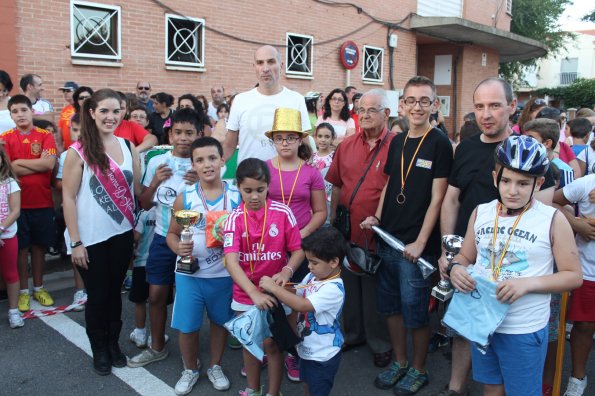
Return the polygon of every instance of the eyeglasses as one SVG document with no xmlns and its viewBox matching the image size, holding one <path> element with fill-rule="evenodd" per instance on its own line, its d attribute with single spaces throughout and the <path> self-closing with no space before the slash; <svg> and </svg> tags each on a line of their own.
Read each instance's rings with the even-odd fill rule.
<svg viewBox="0 0 595 396">
<path fill-rule="evenodd" d="M 83 101 L 90 98 L 92 96 L 88 95 L 90 96 L 79 96 L 77 100 L 79 101 Z"/>
<path fill-rule="evenodd" d="M 331 98 L 330 101 L 337 103 L 343 103 L 346 101 L 342 98 Z"/>
<path fill-rule="evenodd" d="M 151 90 L 151 88 L 147 86 L 141 86 L 137 87 L 137 90 L 143 90 L 147 91 Z"/>
<path fill-rule="evenodd" d="M 434 100 L 428 97 L 423 97 L 418 100 L 414 97 L 408 97 L 404 99 L 405 106 L 406 105 L 413 108 L 418 102 L 421 107 L 428 107 L 432 105 L 433 101 Z"/>
<path fill-rule="evenodd" d="M 361 108 L 357 109 L 357 114 L 361 116 L 366 114 L 371 116 L 375 116 L 376 115 L 380 112 L 386 108 L 383 107 L 379 107 L 381 108 L 368 108 L 370 109 Z"/>
<path fill-rule="evenodd" d="M 278 136 L 274 136 L 272 140 L 275 144 L 282 144 L 285 140 L 288 144 L 292 144 L 298 141 L 299 139 L 299 137 L 292 135 L 288 136 L 285 138 L 282 137 L 282 136 L 276 135 Z"/>
</svg>

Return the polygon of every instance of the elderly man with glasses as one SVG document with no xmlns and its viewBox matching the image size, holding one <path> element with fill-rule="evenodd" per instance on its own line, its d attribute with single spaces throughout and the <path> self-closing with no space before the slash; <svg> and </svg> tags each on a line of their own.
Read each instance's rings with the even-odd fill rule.
<svg viewBox="0 0 595 396">
<path fill-rule="evenodd" d="M 136 86 L 136 95 L 140 103 L 145 106 L 149 114 L 155 111 L 153 103 L 150 99 L 151 93 L 151 84 L 148 82 L 139 81 Z"/>
<path fill-rule="evenodd" d="M 341 205 L 349 210 L 351 227 L 350 241 L 363 247 L 367 245 L 369 249 L 375 249 L 375 241 L 371 232 L 362 230 L 359 225 L 366 217 L 375 212 L 381 197 L 381 193 L 388 179 L 388 175 L 384 173 L 390 142 L 396 136 L 387 130 L 387 123 L 390 112 L 388 101 L 385 91 L 381 89 L 374 89 L 364 94 L 360 99 L 358 113 L 361 131 L 345 138 L 338 147 L 325 179 L 333 185 L 331 200 L 330 221 L 335 222 L 337 207 Z M 345 341 L 344 350 L 367 342 L 374 355 L 374 363 L 379 367 L 385 367 L 391 360 L 391 346 L 388 340 L 388 332 L 383 318 L 377 313 L 375 292 L 376 280 L 370 277 L 358 277 L 350 273 L 344 273 L 343 277 L 346 293 L 343 315 Z"/>
</svg>

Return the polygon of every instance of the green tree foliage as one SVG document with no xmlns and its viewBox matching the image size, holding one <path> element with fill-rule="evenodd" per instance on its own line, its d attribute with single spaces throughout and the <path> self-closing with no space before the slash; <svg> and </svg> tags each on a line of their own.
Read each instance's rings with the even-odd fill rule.
<svg viewBox="0 0 595 396">
<path fill-rule="evenodd" d="M 534 0 L 512 0 L 512 18 L 510 31 L 517 34 L 540 41 L 546 45 L 549 54 L 557 54 L 564 45 L 567 39 L 574 37 L 572 33 L 562 31 L 558 21 L 567 6 L 572 5 L 572 0 L 541 0 L 537 2 Z M 500 75 L 517 86 L 522 84 L 521 77 L 527 68 L 535 66 L 537 59 L 533 59 L 525 61 L 517 61 L 500 63 Z"/>
<path fill-rule="evenodd" d="M 591 22 L 595 22 L 595 9 L 590 13 L 586 15 L 581 19 L 584 21 Z"/>
<path fill-rule="evenodd" d="M 544 88 L 537 90 L 533 93 L 536 96 L 540 96 L 547 95 L 555 97 L 563 102 L 564 107 L 569 108 L 573 107 L 576 108 L 587 107 L 592 108 L 595 104 L 595 79 L 584 79 L 578 78 L 571 85 L 564 87 Z"/>
</svg>

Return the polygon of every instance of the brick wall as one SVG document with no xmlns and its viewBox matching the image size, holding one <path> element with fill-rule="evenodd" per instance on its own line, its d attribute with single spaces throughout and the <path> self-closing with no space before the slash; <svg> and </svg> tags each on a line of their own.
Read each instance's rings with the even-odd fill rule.
<svg viewBox="0 0 595 396">
<path fill-rule="evenodd" d="M 510 14 L 506 13 L 506 0 L 497 0 L 493 1 L 464 1 L 464 18 L 482 24 L 498 28 L 506 31 L 510 31 L 510 26 L 511 18 Z"/>
<path fill-rule="evenodd" d="M 17 43 L 18 75 L 33 72 L 42 75 L 46 89 L 44 96 L 59 109 L 64 103 L 58 88 L 68 79 L 97 88 L 108 86 L 125 92 L 133 91 L 139 78 L 152 82 L 153 93 L 163 90 L 176 96 L 189 92 L 208 96 L 211 85 L 224 84 L 228 92 L 232 90 L 242 91 L 253 87 L 256 81 L 252 66 L 253 52 L 259 45 L 240 42 L 207 30 L 205 36 L 205 72 L 193 72 L 166 70 L 164 60 L 164 15 L 168 12 L 156 4 L 146 0 L 113 1 L 105 0 L 100 3 L 122 6 L 122 68 L 72 65 L 70 53 L 70 8 L 68 0 L 16 0 L 18 39 Z M 366 44 L 387 48 L 387 27 L 376 23 L 369 24 L 370 18 L 350 7 L 333 7 L 313 1 L 292 0 L 281 2 L 268 2 L 264 8 L 262 2 L 248 0 L 240 2 L 202 1 L 198 3 L 179 0 L 169 0 L 166 5 L 190 17 L 205 18 L 207 26 L 247 39 L 281 46 L 285 45 L 285 33 L 312 34 L 315 42 L 322 42 L 363 27 L 346 38 L 314 47 L 314 78 L 309 80 L 283 77 L 283 84 L 302 93 L 312 90 L 327 92 L 334 88 L 346 86 L 346 72 L 339 62 L 338 50 L 342 42 L 348 39 L 356 42 L 360 49 Z M 399 42 L 394 54 L 395 64 L 393 71 L 395 87 L 400 87 L 416 70 L 416 56 L 415 33 L 398 30 Z M 364 10 L 375 16 L 394 21 L 402 19 L 415 7 L 415 0 L 402 1 L 399 7 L 393 7 L 387 2 L 366 0 L 358 2 Z M 362 90 L 378 87 L 361 82 L 361 63 L 351 73 L 351 84 Z M 384 87 L 389 89 L 389 66 L 388 51 L 384 53 Z M 285 49 L 281 55 L 285 60 Z"/>
</svg>

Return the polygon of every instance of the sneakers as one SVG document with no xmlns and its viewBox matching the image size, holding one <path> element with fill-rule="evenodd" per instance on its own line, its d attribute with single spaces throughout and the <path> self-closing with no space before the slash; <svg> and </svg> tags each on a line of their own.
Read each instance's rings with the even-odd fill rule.
<svg viewBox="0 0 595 396">
<path fill-rule="evenodd" d="M 130 333 L 130 337 L 129 338 L 131 342 L 135 344 L 138 348 L 146 348 L 148 339 L 146 330 L 141 332 L 135 329 Z"/>
<path fill-rule="evenodd" d="M 468 396 L 469 393 L 467 389 L 462 392 L 458 392 L 449 389 L 449 384 L 447 383 L 444 388 L 440 391 L 436 393 L 431 394 L 431 396 Z"/>
<path fill-rule="evenodd" d="M 147 341 L 147 345 L 151 346 L 152 348 L 152 339 L 151 335 L 149 335 Z M 167 343 L 169 339 L 169 336 L 166 334 L 164 334 L 164 343 Z"/>
<path fill-rule="evenodd" d="M 228 379 L 225 375 L 222 369 L 219 365 L 214 365 L 206 371 L 209 379 L 215 389 L 221 391 L 228 390 L 230 387 L 230 383 Z"/>
<path fill-rule="evenodd" d="M 21 293 L 19 294 L 18 303 L 18 307 L 19 311 L 24 312 L 26 312 L 30 310 L 30 294 L 28 293 Z"/>
<path fill-rule="evenodd" d="M 408 395 L 412 395 L 418 392 L 421 388 L 429 383 L 429 380 L 427 372 L 423 373 L 419 372 L 416 368 L 411 367 L 407 372 L 406 376 L 402 380 L 398 382 L 396 386 L 393 390 L 395 394 L 399 396 Z"/>
<path fill-rule="evenodd" d="M 54 301 L 50 294 L 43 288 L 42 288 L 38 291 L 34 291 L 33 296 L 41 305 L 46 306 L 50 306 L 54 304 Z"/>
<path fill-rule="evenodd" d="M 73 298 L 73 302 L 72 305 L 74 305 L 73 309 L 71 310 L 78 312 L 83 311 L 85 307 L 83 306 L 86 304 L 87 300 L 87 293 L 83 290 L 77 290 L 74 294 Z"/>
<path fill-rule="evenodd" d="M 243 346 L 234 336 L 230 335 L 228 337 L 227 344 L 230 349 L 241 349 Z"/>
<path fill-rule="evenodd" d="M 382 372 L 376 377 L 374 381 L 374 385 L 378 388 L 384 390 L 392 388 L 396 385 L 398 381 L 406 375 L 408 370 L 408 363 L 404 366 L 402 368 L 398 362 L 392 362 L 388 369 Z"/>
<path fill-rule="evenodd" d="M 135 368 L 142 367 L 151 363 L 163 360 L 167 358 L 169 353 L 167 348 L 165 348 L 161 351 L 154 351 L 151 347 L 147 347 L 144 351 L 130 359 L 129 359 L 127 363 L 128 367 Z"/>
<path fill-rule="evenodd" d="M 571 376 L 569 380 L 567 388 L 563 396 L 581 396 L 583 395 L 587 385 L 587 376 L 582 380 Z"/>
<path fill-rule="evenodd" d="M 295 382 L 300 382 L 300 375 L 298 361 L 298 357 L 288 354 L 284 360 L 284 364 L 287 371 L 287 376 L 290 381 Z"/>
<path fill-rule="evenodd" d="M 429 343 L 428 353 L 432 353 L 443 347 L 449 345 L 449 338 L 439 333 L 435 333 L 431 339 Z"/>
<path fill-rule="evenodd" d="M 191 392 L 199 377 L 199 372 L 197 371 L 195 372 L 191 370 L 183 370 L 181 377 L 176 384 L 174 391 L 176 395 L 185 395 Z"/>
<path fill-rule="evenodd" d="M 255 391 L 249 388 L 244 389 L 246 390 L 239 391 L 239 396 L 262 396 L 263 394 L 263 388 L 261 385 L 261 389 L 259 391 Z"/>
<path fill-rule="evenodd" d="M 11 329 L 19 328 L 24 326 L 24 322 L 22 318 L 20 313 L 18 311 L 14 312 L 15 311 L 9 311 L 8 314 L 8 318 L 9 324 Z"/>
</svg>

